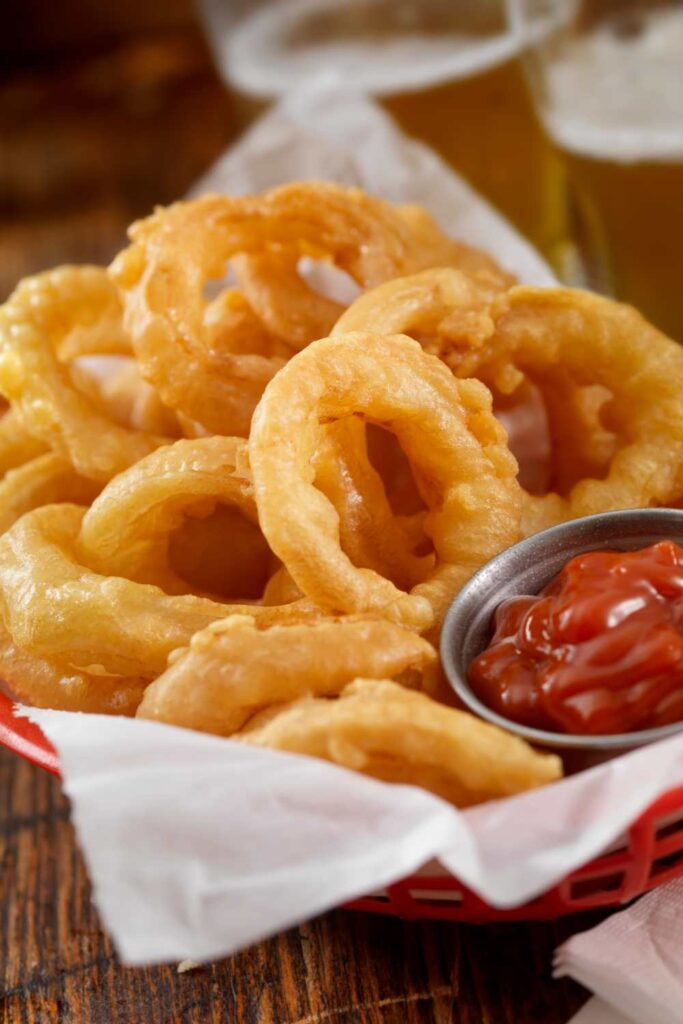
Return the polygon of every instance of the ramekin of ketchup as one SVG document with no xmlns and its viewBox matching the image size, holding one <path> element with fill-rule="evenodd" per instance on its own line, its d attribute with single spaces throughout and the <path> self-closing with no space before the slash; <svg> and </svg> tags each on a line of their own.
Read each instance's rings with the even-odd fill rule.
<svg viewBox="0 0 683 1024">
<path fill-rule="evenodd" d="M 535 535 L 498 556 L 473 577 L 453 603 L 444 623 L 442 646 L 443 665 L 457 693 L 472 710 L 533 740 L 557 745 L 598 749 L 641 744 L 683 728 L 683 511 L 662 509 L 608 513 L 570 522 Z"/>
<path fill-rule="evenodd" d="M 495 631 L 488 647 L 469 666 L 469 681 L 482 700 L 505 717 L 536 728 L 579 734 L 614 734 L 653 728 L 683 719 L 683 549 L 668 539 L 646 548 L 630 552 L 596 551 L 574 557 L 539 595 L 506 599 L 495 612 Z"/>
</svg>

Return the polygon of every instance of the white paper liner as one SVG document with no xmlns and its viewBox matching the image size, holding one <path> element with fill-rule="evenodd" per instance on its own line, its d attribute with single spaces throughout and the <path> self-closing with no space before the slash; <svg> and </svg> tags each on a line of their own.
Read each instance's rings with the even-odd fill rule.
<svg viewBox="0 0 683 1024">
<path fill-rule="evenodd" d="M 24 708 L 55 745 L 62 759 L 66 791 L 73 804 L 73 817 L 94 885 L 96 905 L 125 962 L 133 964 L 184 958 L 202 960 L 226 954 L 324 910 L 398 881 L 434 857 L 493 906 L 512 907 L 535 897 L 606 848 L 660 793 L 683 782 L 683 739 L 678 737 L 630 754 L 542 789 L 460 812 L 435 796 L 416 788 L 384 784 L 323 761 L 243 746 L 239 743 L 147 721 Z"/>
</svg>

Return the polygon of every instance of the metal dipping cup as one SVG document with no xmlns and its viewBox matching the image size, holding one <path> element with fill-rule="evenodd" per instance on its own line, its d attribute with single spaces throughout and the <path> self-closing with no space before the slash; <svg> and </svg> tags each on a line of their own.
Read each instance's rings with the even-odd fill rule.
<svg viewBox="0 0 683 1024">
<path fill-rule="evenodd" d="M 440 646 L 442 663 L 450 684 L 464 705 L 479 717 L 524 738 L 534 745 L 563 751 L 592 752 L 598 760 L 683 732 L 683 721 L 652 729 L 613 735 L 573 735 L 532 728 L 504 718 L 478 699 L 468 681 L 468 668 L 473 659 L 489 644 L 494 611 L 501 602 L 514 596 L 539 593 L 561 570 L 570 559 L 583 553 L 596 550 L 625 551 L 644 548 L 667 538 L 683 546 L 683 511 L 672 509 L 637 509 L 604 513 L 569 521 L 539 532 L 505 550 L 482 567 L 466 584 L 451 604 L 443 624 Z"/>
</svg>

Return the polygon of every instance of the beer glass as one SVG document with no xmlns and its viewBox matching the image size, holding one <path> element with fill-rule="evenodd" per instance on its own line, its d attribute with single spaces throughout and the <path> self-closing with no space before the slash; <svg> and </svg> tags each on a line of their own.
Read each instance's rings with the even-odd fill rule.
<svg viewBox="0 0 683 1024">
<path fill-rule="evenodd" d="M 508 217 L 548 257 L 556 263 L 567 235 L 561 165 L 538 123 L 519 62 L 517 42 L 507 23 L 504 0 L 239 0 L 202 0 L 201 4 L 217 63 L 246 120 L 275 97 L 324 73 L 378 98 L 406 132 L 426 142 Z"/>
<path fill-rule="evenodd" d="M 674 0 L 509 0 L 510 19 L 521 41 L 529 43 L 525 51 L 526 70 L 542 123 L 564 161 L 576 213 L 576 238 L 584 253 L 589 282 L 638 307 L 651 321 L 683 343 L 683 1 Z M 545 31 L 538 31 L 539 19 L 545 22 Z"/>
</svg>

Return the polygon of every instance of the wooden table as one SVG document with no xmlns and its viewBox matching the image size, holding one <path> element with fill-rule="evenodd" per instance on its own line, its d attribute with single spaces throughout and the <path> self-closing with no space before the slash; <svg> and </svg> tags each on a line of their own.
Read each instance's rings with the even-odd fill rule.
<svg viewBox="0 0 683 1024">
<path fill-rule="evenodd" d="M 179 976 L 174 968 L 123 969 L 98 924 L 83 863 L 76 846 L 67 803 L 56 780 L 5 751 L 0 751 L 0 846 L 2 853 L 0 968 L 3 973 L 1 1009 L 4 1024 L 276 1024 L 558 1024 L 564 1024 L 586 997 L 575 984 L 550 979 L 552 949 L 574 930 L 592 925 L 596 917 L 549 925 L 474 927 L 396 921 L 338 910 L 231 958 Z M 0 85 L 0 296 L 5 296 L 19 276 L 64 261 L 106 261 L 123 243 L 126 223 L 154 205 L 178 197 L 233 137 L 238 127 L 232 104 L 210 69 L 205 51 L 197 36 L 187 32 L 122 43 L 63 62 L 51 60 L 14 70 Z"/>
</svg>

